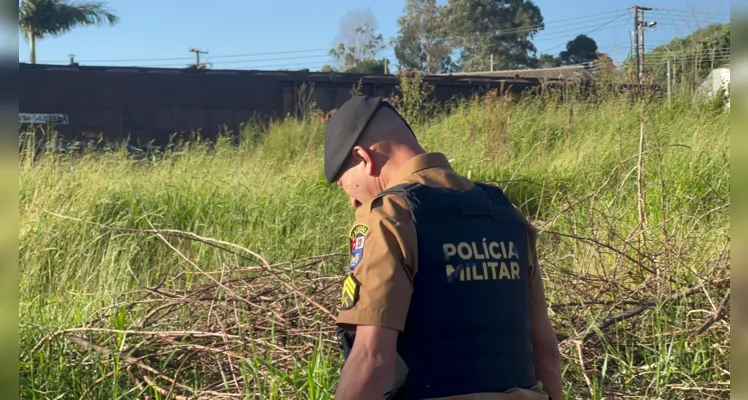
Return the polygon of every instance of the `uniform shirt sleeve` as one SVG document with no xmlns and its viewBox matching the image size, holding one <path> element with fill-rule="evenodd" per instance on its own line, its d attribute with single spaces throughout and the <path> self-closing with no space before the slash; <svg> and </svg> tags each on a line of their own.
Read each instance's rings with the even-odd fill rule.
<svg viewBox="0 0 748 400">
<path fill-rule="evenodd" d="M 412 279 L 416 269 L 417 245 L 414 225 L 410 212 L 401 197 L 386 196 L 369 205 L 363 205 L 357 210 L 354 228 L 362 224 L 368 228 L 363 241 L 363 251 L 358 262 L 351 273 L 357 286 L 357 295 L 353 305 L 340 310 L 337 319 L 337 325 L 349 329 L 357 325 L 373 325 L 403 331 L 412 293 Z"/>
</svg>

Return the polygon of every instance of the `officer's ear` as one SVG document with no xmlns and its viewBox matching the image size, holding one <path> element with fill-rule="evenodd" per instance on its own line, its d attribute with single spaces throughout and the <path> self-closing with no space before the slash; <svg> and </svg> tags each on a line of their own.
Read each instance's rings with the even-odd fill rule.
<svg viewBox="0 0 748 400">
<path fill-rule="evenodd" d="M 355 159 L 357 164 L 363 162 L 363 167 L 366 174 L 370 176 L 375 176 L 376 167 L 375 162 L 374 155 L 372 150 L 365 148 L 361 146 L 355 146 L 352 150 L 352 158 Z"/>
</svg>

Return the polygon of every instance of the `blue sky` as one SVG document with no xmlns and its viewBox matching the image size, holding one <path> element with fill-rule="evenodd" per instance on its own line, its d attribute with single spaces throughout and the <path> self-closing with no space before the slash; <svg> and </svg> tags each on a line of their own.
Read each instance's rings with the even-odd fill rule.
<svg viewBox="0 0 748 400">
<path fill-rule="evenodd" d="M 210 53 L 201 58 L 212 63 L 215 69 L 317 69 L 333 61 L 326 51 L 334 45 L 342 17 L 350 10 L 369 8 L 377 19 L 379 30 L 388 41 L 398 33 L 396 21 L 403 12 L 404 0 L 381 0 L 374 2 L 355 0 L 328 0 L 321 2 L 294 0 L 259 1 L 255 0 L 213 0 L 209 2 L 192 0 L 110 0 L 107 5 L 120 16 L 121 22 L 113 27 L 80 27 L 62 36 L 37 40 L 37 63 L 66 64 L 71 53 L 81 65 L 96 65 L 182 67 L 194 60 L 194 54 L 187 51 L 194 46 Z M 648 49 L 713 22 L 729 22 L 730 0 L 678 1 L 672 0 L 624 1 L 582 0 L 535 0 L 543 15 L 547 28 L 533 39 L 539 51 L 557 55 L 576 34 L 587 33 L 598 42 L 600 51 L 607 52 L 618 62 L 627 56 L 631 47 L 632 12 L 624 10 L 636 4 L 664 10 L 647 12 L 646 19 L 657 21 L 657 26 L 646 31 L 645 45 Z M 28 43 L 19 36 L 19 62 L 28 62 Z M 393 49 L 389 46 L 379 54 L 396 63 Z"/>
</svg>

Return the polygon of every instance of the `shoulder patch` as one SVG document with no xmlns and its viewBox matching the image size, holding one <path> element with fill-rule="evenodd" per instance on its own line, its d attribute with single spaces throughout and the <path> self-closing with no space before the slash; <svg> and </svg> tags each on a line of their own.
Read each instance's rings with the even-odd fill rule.
<svg viewBox="0 0 748 400">
<path fill-rule="evenodd" d="M 341 310 L 348 310 L 352 308 L 357 303 L 359 295 L 360 283 L 355 277 L 352 273 L 343 281 L 343 286 L 341 300 Z"/>
<path fill-rule="evenodd" d="M 368 232 L 370 228 L 367 225 L 360 223 L 353 225 L 349 234 L 349 236 L 352 238 L 358 235 L 362 235 L 365 236 Z"/>
<path fill-rule="evenodd" d="M 370 228 L 364 224 L 355 224 L 352 228 L 349 234 L 349 247 L 351 254 L 351 258 L 349 268 L 351 271 L 355 269 L 363 257 L 363 249 L 366 236 Z"/>
</svg>

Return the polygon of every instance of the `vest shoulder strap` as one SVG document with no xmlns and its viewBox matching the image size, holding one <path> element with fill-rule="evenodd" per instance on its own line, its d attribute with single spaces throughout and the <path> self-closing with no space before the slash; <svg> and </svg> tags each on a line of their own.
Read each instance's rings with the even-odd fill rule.
<svg viewBox="0 0 748 400">
<path fill-rule="evenodd" d="M 423 185 L 419 183 L 404 183 L 402 184 L 396 185 L 385 190 L 379 193 L 375 198 L 379 198 L 389 194 L 397 195 L 402 196 L 406 196 L 412 191 Z"/>
<path fill-rule="evenodd" d="M 477 197 L 468 195 L 461 200 L 466 203 L 451 206 L 454 210 L 464 216 L 477 215 L 493 215 L 495 219 L 511 222 L 522 223 L 523 219 L 519 212 L 504 193 L 502 189 L 496 186 L 480 182 L 472 182 L 476 187 L 471 191 L 465 193 L 472 192 L 475 194 L 475 190 L 482 191 L 490 198 L 492 204 L 481 205 Z M 422 204 L 415 194 L 420 189 L 426 189 L 428 186 L 418 183 L 405 183 L 396 185 L 381 192 L 375 197 L 375 200 L 383 197 L 387 195 L 394 195 L 403 197 L 412 213 L 417 208 L 422 208 L 427 204 Z"/>
<path fill-rule="evenodd" d="M 402 183 L 404 184 L 399 184 L 384 190 L 377 195 L 371 203 L 373 207 L 377 200 L 382 198 L 387 195 L 393 195 L 403 197 L 412 213 L 414 204 L 413 203 L 413 199 L 411 195 L 411 192 L 424 185 L 417 183 Z"/>
<path fill-rule="evenodd" d="M 508 207 L 513 209 L 514 207 L 502 189 L 496 186 L 485 183 L 479 182 L 474 182 L 474 184 L 482 188 L 490 197 L 492 201 L 496 206 L 503 207 Z"/>
<path fill-rule="evenodd" d="M 508 220 L 519 223 L 521 223 L 523 218 L 522 217 L 518 210 L 505 194 L 502 189 L 496 186 L 480 182 L 474 182 L 474 184 L 478 186 L 486 192 L 492 201 L 494 209 L 497 215 L 501 215 L 501 219 Z"/>
</svg>

